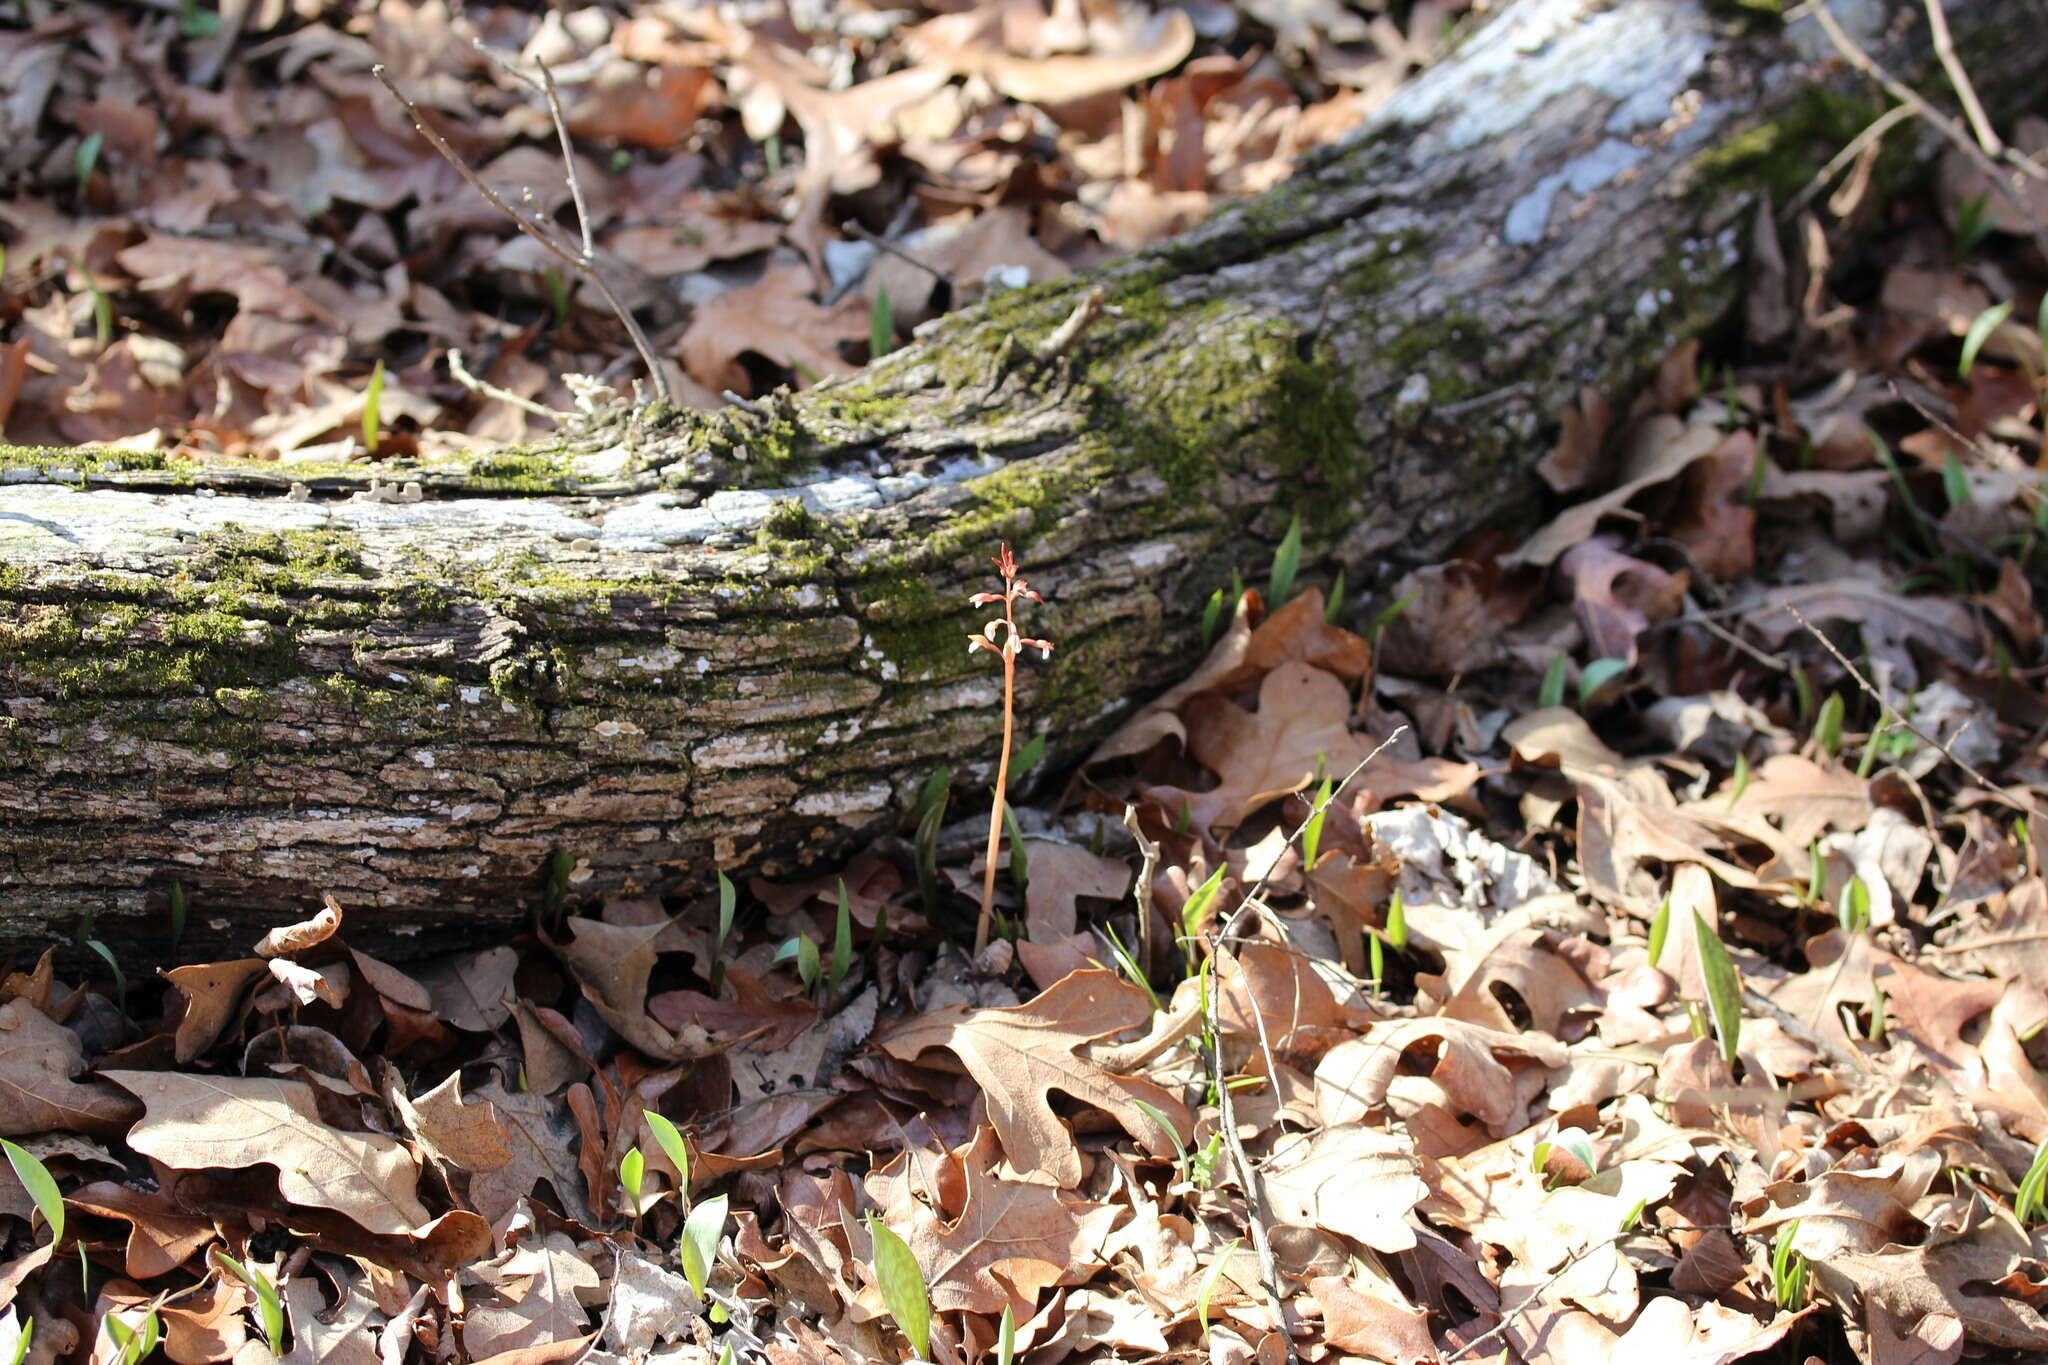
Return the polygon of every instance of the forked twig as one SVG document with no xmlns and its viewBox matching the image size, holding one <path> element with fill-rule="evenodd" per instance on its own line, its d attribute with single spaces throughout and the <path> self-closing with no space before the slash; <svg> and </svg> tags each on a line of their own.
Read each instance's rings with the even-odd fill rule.
<svg viewBox="0 0 2048 1365">
<path fill-rule="evenodd" d="M 939 283 L 952 285 L 952 277 L 945 271 L 921 259 L 898 244 L 854 221 L 849 221 L 842 225 L 844 231 L 855 238 L 928 274 Z"/>
<path fill-rule="evenodd" d="M 1895 99 L 1908 106 L 1958 148 L 2016 210 L 2020 223 L 2034 223 L 2032 212 L 2008 176 L 2000 172 L 1999 164 L 1958 121 L 1940 110 L 1911 87 L 1890 74 L 1856 44 L 1831 11 L 1827 0 L 1813 0 L 1810 9 L 1832 44 L 1847 63 L 1886 90 Z M 2048 254 L 2048 232 L 2035 223 L 2030 233 L 2044 254 Z"/>
<path fill-rule="evenodd" d="M 595 248 L 590 217 L 579 177 L 575 169 L 572 146 L 556 84 L 545 61 L 535 58 L 534 63 L 541 76 L 538 82 L 519 70 L 514 64 L 487 46 L 481 38 L 472 38 L 474 48 L 516 79 L 542 92 L 564 156 L 566 177 L 577 216 L 584 258 L 595 259 Z"/>
<path fill-rule="evenodd" d="M 581 253 L 557 237 L 555 229 L 538 216 L 521 213 L 479 177 L 449 145 L 445 139 L 425 121 L 416 104 L 399 89 L 382 63 L 372 65 L 371 72 L 400 103 L 415 128 L 457 173 L 491 205 L 511 219 L 519 229 L 581 277 L 591 282 L 627 330 L 635 349 L 648 372 L 656 398 L 666 404 L 674 398 L 644 330 L 597 267 L 589 221 L 560 104 L 552 79 L 541 64 L 546 81 L 543 86 L 562 144 L 569 187 L 578 212 L 584 246 Z"/>
<path fill-rule="evenodd" d="M 1041 364 L 1049 364 L 1065 355 L 1094 321 L 1105 311 L 1107 293 L 1098 287 L 1085 294 L 1065 320 L 1044 339 L 1031 348 L 1031 356 Z"/>
<path fill-rule="evenodd" d="M 1247 1229 L 1260 1264 L 1262 1282 L 1290 1363 L 1300 1360 L 1289 1331 L 1286 1304 L 1280 1292 L 1280 1274 L 1267 1223 L 1263 1178 L 1246 1152 L 1237 1128 L 1234 1103 L 1223 1061 L 1219 1006 L 1221 986 L 1220 973 L 1206 994 L 1204 1059 L 1217 1099 L 1218 1117 L 1224 1144 L 1247 1200 Z M 1241 941 L 1241 925 L 1246 916 L 1263 917 L 1269 914 L 1261 896 L 1274 870 L 1271 865 L 1257 883 L 1241 897 L 1229 922 L 1218 931 L 1211 948 L 1212 962 L 1230 941 Z M 1326 797 L 1313 803 L 1309 815 L 1290 833 L 1283 848 L 1301 839 L 1309 826 L 1362 770 L 1407 730 L 1401 725 L 1353 767 Z M 1246 996 L 1257 1030 L 1268 1083 L 1277 1101 L 1280 1077 L 1263 1013 L 1247 981 Z"/>
</svg>

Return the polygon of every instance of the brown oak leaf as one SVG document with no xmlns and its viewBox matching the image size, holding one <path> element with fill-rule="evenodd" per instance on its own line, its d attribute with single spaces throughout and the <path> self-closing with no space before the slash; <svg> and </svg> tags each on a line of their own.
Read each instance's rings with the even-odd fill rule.
<svg viewBox="0 0 2048 1365">
<path fill-rule="evenodd" d="M 1008 1008 L 938 1011 L 910 1021 L 879 1041 L 884 1051 L 901 1061 L 913 1061 L 929 1050 L 943 1048 L 953 1052 L 984 1091 L 990 1118 L 1014 1167 L 1066 1187 L 1082 1179 L 1082 1161 L 1071 1134 L 1054 1112 L 1049 1092 L 1057 1090 L 1113 1115 L 1125 1129 L 1158 1155 L 1171 1156 L 1192 1132 L 1192 1114 L 1174 1094 L 1147 1079 L 1110 1073 L 1077 1054 L 1083 1044 L 1148 1024 L 1154 1011 L 1146 994 L 1105 969 L 1074 971 L 1029 1002 Z M 1168 1138 L 1137 1104 L 1141 1099 L 1166 1115 L 1176 1132 Z"/>
</svg>

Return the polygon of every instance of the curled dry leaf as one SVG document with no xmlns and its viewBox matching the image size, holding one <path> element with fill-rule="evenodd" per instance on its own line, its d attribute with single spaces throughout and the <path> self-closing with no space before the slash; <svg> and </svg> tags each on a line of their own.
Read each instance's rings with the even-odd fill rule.
<svg viewBox="0 0 2048 1365">
<path fill-rule="evenodd" d="M 474 1270 L 495 1291 L 489 1299 L 471 1303 L 465 1317 L 463 1342 L 473 1359 L 582 1337 L 586 1327 L 585 1303 L 603 1301 L 600 1273 L 578 1253 L 575 1242 L 557 1231 L 538 1244 L 523 1244 L 496 1260 Z"/>
<path fill-rule="evenodd" d="M 1770 648 L 1775 649 L 1806 629 L 1784 607 L 1793 606 L 1811 623 L 1844 622 L 1856 625 L 1873 661 L 1891 667 L 1900 686 L 1916 687 L 1920 673 L 1909 646 L 1918 646 L 1934 657 L 1965 663 L 1979 658 L 1975 631 L 1965 606 L 1947 598 L 1902 596 L 1891 583 L 1861 578 L 1842 578 L 1771 589 L 1748 615 L 1746 625 Z"/>
<path fill-rule="evenodd" d="M 198 1250 L 218 1237 L 212 1221 L 175 1211 L 160 1192 L 144 1192 L 111 1181 L 89 1184 L 67 1196 L 68 1205 L 85 1213 L 125 1221 L 131 1226 L 125 1249 L 124 1271 L 132 1278 L 142 1282 L 163 1275 L 186 1263 Z"/>
<path fill-rule="evenodd" d="M 660 952 L 674 945 L 673 924 L 665 920 L 636 925 L 617 925 L 591 918 L 574 918 L 567 922 L 575 937 L 557 948 L 597 1013 L 625 1040 L 649 1056 L 672 1061 L 704 1057 L 722 1050 L 701 1026 L 686 1021 L 673 1033 L 648 1012 L 647 983 Z"/>
<path fill-rule="evenodd" d="M 476 1090 L 476 1101 L 490 1104 L 512 1158 L 486 1171 L 472 1171 L 469 1193 L 473 1205 L 490 1224 L 497 1227 L 543 1180 L 552 1187 L 560 1210 L 586 1226 L 597 1221 L 586 1204 L 583 1177 L 571 1148 L 575 1125 L 562 1104 L 534 1091 L 507 1092 L 495 1078 Z"/>
<path fill-rule="evenodd" d="M 1326 1229 L 1378 1251 L 1399 1252 L 1412 1249 L 1417 1242 L 1407 1215 L 1429 1192 L 1409 1144 L 1390 1133 L 1354 1124 L 1337 1124 L 1310 1135 L 1291 1134 L 1279 1140 L 1272 1155 L 1266 1187 L 1276 1217 L 1284 1223 Z"/>
<path fill-rule="evenodd" d="M 1101 1266 L 1105 1238 L 1123 1213 L 1116 1205 L 1081 1200 L 1045 1184 L 1005 1178 L 999 1172 L 1006 1151 L 992 1129 L 981 1129 L 972 1142 L 950 1156 L 945 1205 L 936 1209 L 920 1198 L 905 1199 L 893 1206 L 888 1222 L 903 1237 L 925 1274 L 935 1312 L 956 1310 L 997 1315 L 1010 1306 L 1021 1321 L 1034 1311 L 1044 1290 L 1058 1284 L 1085 1284 Z"/>
<path fill-rule="evenodd" d="M 1193 1116 L 1175 1094 L 1147 1079 L 1108 1073 L 1077 1054 L 1084 1044 L 1149 1024 L 1153 1012 L 1146 994 L 1105 969 L 1073 972 L 1029 1002 L 1009 1008 L 937 1011 L 905 1022 L 877 1040 L 884 1053 L 909 1062 L 934 1049 L 951 1050 L 983 1089 L 990 1117 L 1015 1168 L 1067 1188 L 1079 1183 L 1084 1172 L 1071 1133 L 1053 1111 L 1049 1092 L 1057 1090 L 1109 1113 L 1153 1153 L 1170 1157 L 1193 1133 Z M 1136 1102 L 1142 1100 L 1163 1112 L 1176 1131 L 1164 1135 Z"/>
<path fill-rule="evenodd" d="M 180 1005 L 173 1031 L 175 1060 L 181 1065 L 189 1064 L 207 1051 L 219 1039 L 245 996 L 249 983 L 268 972 L 268 961 L 260 957 L 221 963 L 191 965 L 169 969 L 162 975 L 177 991 Z"/>
<path fill-rule="evenodd" d="M 1341 778 L 1374 750 L 1374 742 L 1349 730 L 1350 695 L 1343 681 L 1333 674 L 1303 662 L 1287 662 L 1268 673 L 1259 690 L 1257 711 L 1251 712 L 1224 698 L 1206 694 L 1192 698 L 1183 709 L 1191 754 L 1220 777 L 1219 786 L 1207 792 L 1183 794 L 1199 825 L 1219 833 L 1236 828 L 1246 817 L 1272 801 L 1308 786 L 1321 771 Z"/>
<path fill-rule="evenodd" d="M 490 1033 L 503 1023 L 511 1011 L 506 999 L 514 994 L 513 983 L 518 964 L 518 953 L 510 947 L 498 946 L 461 958 L 417 977 L 430 996 L 430 1008 L 443 1022 L 469 1032 Z"/>
<path fill-rule="evenodd" d="M 46 1017 L 23 998 L 0 1005 L 0 1135 L 15 1136 L 61 1130 L 104 1136 L 118 1136 L 136 1116 L 139 1109 L 125 1094 L 101 1081 L 81 1081 L 73 1079 L 86 1070 L 84 1048 L 76 1033 Z"/>
<path fill-rule="evenodd" d="M 1610 538 L 1593 539 L 1566 551 L 1557 561 L 1558 578 L 1570 587 L 1573 610 L 1596 658 L 1622 658 L 1632 666 L 1636 660 L 1638 636 L 1653 623 L 1669 619 L 1680 611 L 1690 579 L 1687 573 L 1673 573 L 1620 552 Z"/>
<path fill-rule="evenodd" d="M 693 1030 L 707 1034 L 722 1046 L 731 1046 L 744 1040 L 752 1051 L 772 1051 L 786 1047 L 818 1021 L 818 1006 L 799 995 L 782 998 L 772 993 L 760 977 L 742 967 L 727 967 L 726 978 L 732 988 L 732 999 L 715 999 L 695 990 L 670 991 L 649 998 L 647 1011 L 676 1036 L 686 1036 Z"/>
<path fill-rule="evenodd" d="M 1570 1056 L 1562 1044 L 1540 1034 L 1505 1033 L 1453 1018 L 1425 1018 L 1376 1022 L 1367 1034 L 1332 1049 L 1316 1067 L 1317 1108 L 1326 1124 L 1360 1123 L 1384 1105 L 1395 1105 L 1395 1088 L 1399 1087 L 1398 1111 L 1411 1111 L 1421 1103 L 1436 1103 L 1454 1116 L 1478 1119 L 1496 1139 L 1521 1129 L 1530 1103 L 1541 1090 L 1549 1074 L 1562 1070 Z M 1404 1075 L 1404 1059 L 1414 1054 L 1431 1058 L 1423 1075 Z"/>
<path fill-rule="evenodd" d="M 1959 1319 L 1969 1341 L 2002 1352 L 2048 1351 L 2048 1317 L 2040 1308 L 2048 1285 L 2048 1270 L 2013 1224 L 1987 1215 L 1977 1203 L 1965 1228 L 1938 1233 L 1924 1245 L 1843 1254 L 1809 1265 L 1818 1286 L 1840 1301 L 1874 1303 L 1895 1321 L 1908 1324 L 1934 1315 Z"/>
<path fill-rule="evenodd" d="M 1393 1282 L 1362 1274 L 1355 1279 L 1331 1274 L 1310 1280 L 1307 1289 L 1322 1311 L 1324 1332 L 1330 1344 L 1355 1355 L 1387 1361 L 1394 1365 L 1424 1365 L 1440 1358 L 1428 1326 L 1429 1313 L 1409 1302 Z"/>
<path fill-rule="evenodd" d="M 266 963 L 270 975 L 286 988 L 299 1005 L 321 1003 L 338 1008 L 347 998 L 348 978 L 346 968 L 340 964 L 331 964 L 321 969 L 309 968 L 281 957 L 273 957 Z"/>
<path fill-rule="evenodd" d="M 1181 714 L 1183 703 L 1198 695 L 1231 689 L 1260 678 L 1287 662 L 1307 663 L 1346 679 L 1357 679 L 1370 671 L 1372 654 L 1367 642 L 1351 632 L 1326 624 L 1322 590 L 1311 587 L 1252 626 L 1263 604 L 1258 591 L 1247 591 L 1239 602 L 1231 620 L 1203 663 L 1186 679 L 1140 709 L 1088 757 L 1088 765 L 1142 754 L 1163 738 L 1187 740 Z"/>
<path fill-rule="evenodd" d="M 692 378 L 714 391 L 731 390 L 748 396 L 755 386 L 740 358 L 748 353 L 798 373 L 798 387 L 805 387 L 804 371 L 819 379 L 853 372 L 855 367 L 839 355 L 838 344 L 864 342 L 869 336 L 869 310 L 864 300 L 852 296 L 828 308 L 813 300 L 810 273 L 795 265 L 771 269 L 759 282 L 720 294 L 700 306 L 680 342 L 682 363 Z"/>
<path fill-rule="evenodd" d="M 1012 55 L 997 45 L 990 21 L 997 15 L 992 6 L 956 15 L 944 15 L 904 34 L 912 52 L 955 75 L 984 77 L 998 92 L 1028 104 L 1062 104 L 1122 90 L 1171 70 L 1189 56 L 1196 33 L 1186 13 L 1172 9 L 1156 14 L 1123 50 L 1032 58 Z"/>
<path fill-rule="evenodd" d="M 325 1303 L 317 1276 L 293 1276 L 281 1288 L 291 1327 L 292 1350 L 285 1358 L 285 1365 L 383 1365 L 376 1345 L 382 1317 L 373 1302 L 344 1284 L 341 1300 L 330 1309 Z"/>
<path fill-rule="evenodd" d="M 1567 550 L 1590 539 L 1603 518 L 1622 509 L 1636 494 L 1680 476 L 1694 461 L 1704 458 L 1722 446 L 1725 438 L 1717 424 L 1701 423 L 1689 426 L 1675 417 L 1658 415 L 1632 427 L 1622 459 L 1623 482 L 1607 494 L 1575 504 L 1529 538 L 1523 545 L 1500 557 L 1503 566 L 1550 564 Z"/>
<path fill-rule="evenodd" d="M 323 895 L 324 907 L 308 919 L 294 924 L 277 927 L 267 932 L 254 949 L 259 957 L 272 958 L 303 951 L 326 941 L 339 930 L 343 916 L 341 907 L 331 893 Z"/>
<path fill-rule="evenodd" d="M 290 1203 L 340 1212 L 373 1234 L 408 1235 L 431 1221 L 417 1194 L 418 1166 L 400 1143 L 378 1134 L 343 1132 L 323 1122 L 310 1086 L 296 1081 L 111 1070 L 106 1076 L 140 1098 L 146 1110 L 127 1136 L 133 1148 L 173 1168 L 238 1170 L 261 1165 L 277 1169 L 279 1193 Z"/>
<path fill-rule="evenodd" d="M 1767 1238 L 1794 1221 L 1798 1225 L 1793 1237 L 1793 1248 L 1810 1259 L 1832 1259 L 1848 1252 L 1877 1252 L 1892 1244 L 1905 1245 L 1922 1241 L 1928 1228 L 1912 1211 L 1946 1164 L 1940 1154 L 1929 1147 L 1912 1152 L 1883 1156 L 1867 1169 L 1832 1169 L 1806 1180 L 1776 1180 L 1763 1189 L 1764 1207 L 1750 1211 L 1742 1230 Z"/>
</svg>

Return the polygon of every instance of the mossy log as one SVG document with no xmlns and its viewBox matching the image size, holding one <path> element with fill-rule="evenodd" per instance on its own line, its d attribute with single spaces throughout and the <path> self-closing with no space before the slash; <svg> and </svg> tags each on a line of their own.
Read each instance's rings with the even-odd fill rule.
<svg viewBox="0 0 2048 1365">
<path fill-rule="evenodd" d="M 1192 663 L 1204 600 L 1237 569 L 1255 579 L 1292 516 L 1302 516 L 1310 576 L 1344 566 L 1357 586 L 1431 559 L 1475 527 L 1524 523 L 1539 504 L 1531 472 L 1561 409 L 1586 384 L 1622 399 L 1674 345 L 1729 315 L 1758 198 L 1795 189 L 1880 110 L 1807 20 L 1785 30 L 1759 7 L 1676 0 L 1520 0 L 1337 148 L 1270 193 L 1098 275 L 1026 289 L 946 320 L 854 379 L 716 414 L 641 409 L 541 448 L 433 467 L 196 466 L 118 452 L 0 450 L 0 942 L 31 947 L 95 915 L 100 938 L 145 949 L 163 941 L 169 887 L 184 887 L 191 939 L 236 942 L 331 891 L 353 914 L 359 941 L 425 945 L 526 915 L 560 854 L 574 892 L 702 888 L 717 867 L 789 874 L 899 820 L 915 788 L 942 763 L 966 792 L 986 790 L 998 728 L 998 675 L 965 647 L 996 542 L 1008 541 L 1049 600 L 1031 622 L 1059 651 L 1024 671 L 1023 730 L 1049 734 L 1055 766 Z M 1956 41 L 1995 109 L 2029 91 L 2031 45 L 2003 40 L 2034 2 L 1949 0 Z M 1918 0 L 1838 4 L 1882 60 L 1936 90 Z M 1106 306 L 1062 355 L 1036 353 L 1094 290 Z"/>
</svg>

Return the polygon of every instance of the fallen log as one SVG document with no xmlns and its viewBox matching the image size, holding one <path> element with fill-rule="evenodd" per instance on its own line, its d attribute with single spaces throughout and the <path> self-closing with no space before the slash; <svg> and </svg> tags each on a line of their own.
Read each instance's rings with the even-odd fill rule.
<svg viewBox="0 0 2048 1365">
<path fill-rule="evenodd" d="M 1672 347 L 1726 317 L 1739 291 L 1743 237 L 1760 195 L 1794 188 L 1881 109 L 1814 29 L 1699 0 L 1521 0 L 1384 108 L 1355 140 L 1175 241 L 1096 274 L 996 297 L 850 379 L 741 411 L 618 410 L 558 443 L 423 467 L 195 466 L 121 452 L 0 450 L 0 941 L 34 945 L 93 915 L 101 938 L 142 947 L 162 941 L 174 883 L 192 905 L 191 938 L 237 942 L 330 891 L 354 913 L 355 941 L 426 945 L 527 914 L 552 866 L 578 891 L 693 889 L 720 867 L 788 874 L 898 820 L 918 785 L 942 763 L 968 791 L 991 780 L 999 679 L 965 647 L 996 542 L 1008 541 L 1049 602 L 1032 621 L 1060 650 L 1024 672 L 1023 725 L 1069 759 L 1197 654 L 1202 603 L 1236 568 L 1257 575 L 1298 512 L 1314 573 L 1344 566 L 1358 585 L 1432 559 L 1476 526 L 1525 522 L 1555 414 L 1586 384 L 1625 397 Z M 2010 109 L 2031 75 L 2010 2 L 1953 0 L 1955 39 L 1993 110 Z M 1857 5 L 1852 29 L 1894 71 L 1933 71 L 1918 1 Z"/>
</svg>

